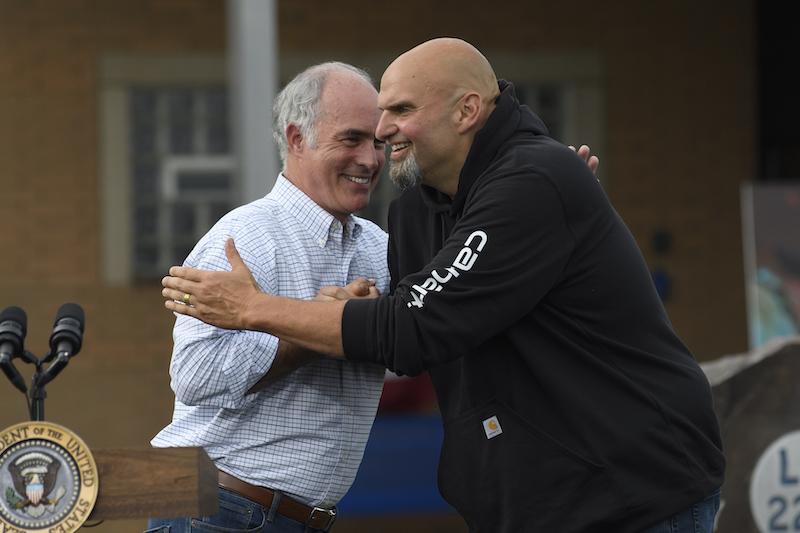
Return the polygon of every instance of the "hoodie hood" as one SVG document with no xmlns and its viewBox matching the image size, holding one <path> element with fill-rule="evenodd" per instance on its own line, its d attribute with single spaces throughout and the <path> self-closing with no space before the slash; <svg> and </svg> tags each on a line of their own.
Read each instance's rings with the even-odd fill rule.
<svg viewBox="0 0 800 533">
<path fill-rule="evenodd" d="M 512 84 L 504 80 L 498 80 L 500 94 L 496 101 L 496 106 L 483 127 L 476 135 L 460 174 L 457 192 L 452 200 L 446 195 L 426 185 L 421 186 L 422 197 L 429 209 L 434 212 L 449 211 L 451 216 L 457 216 L 462 210 L 469 192 L 474 182 L 483 172 L 495 157 L 500 147 L 513 135 L 547 135 L 548 131 L 541 119 L 526 106 L 519 103 Z"/>
</svg>

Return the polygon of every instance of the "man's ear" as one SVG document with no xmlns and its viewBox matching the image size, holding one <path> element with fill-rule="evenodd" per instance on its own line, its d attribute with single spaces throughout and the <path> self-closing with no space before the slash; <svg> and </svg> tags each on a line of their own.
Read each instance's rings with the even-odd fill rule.
<svg viewBox="0 0 800 533">
<path fill-rule="evenodd" d="M 462 133 L 467 132 L 476 126 L 480 119 L 482 108 L 482 101 L 480 95 L 476 92 L 469 92 L 463 96 L 457 105 L 456 112 L 457 132 Z"/>
<path fill-rule="evenodd" d="M 286 127 L 285 134 L 287 142 L 287 152 L 296 154 L 302 152 L 302 150 L 305 145 L 305 141 L 299 127 L 293 123 L 289 123 Z"/>
</svg>

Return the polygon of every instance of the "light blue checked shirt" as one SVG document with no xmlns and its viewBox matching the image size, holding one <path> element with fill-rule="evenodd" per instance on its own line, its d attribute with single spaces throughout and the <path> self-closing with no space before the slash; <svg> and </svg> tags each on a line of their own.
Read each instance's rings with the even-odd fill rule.
<svg viewBox="0 0 800 533">
<path fill-rule="evenodd" d="M 279 490 L 307 504 L 326 507 L 334 506 L 350 487 L 356 475 L 379 402 L 385 370 L 378 366 L 324 358 L 292 372 L 256 394 L 245 393 L 268 371 L 276 355 L 278 338 L 260 332 L 223 330 L 179 314 L 174 329 L 174 348 L 170 367 L 171 385 L 176 397 L 172 422 L 151 440 L 153 447 L 203 446 L 218 468 L 250 483 Z M 300 299 L 312 299 L 323 285 L 344 285 L 360 276 L 374 279 L 381 293 L 387 293 L 389 282 L 386 260 L 387 236 L 377 225 L 352 215 L 342 224 L 281 175 L 269 195 L 229 212 L 199 241 L 184 264 L 208 270 L 231 270 L 223 250 L 226 239 L 233 236 L 239 252 L 264 292 Z"/>
</svg>

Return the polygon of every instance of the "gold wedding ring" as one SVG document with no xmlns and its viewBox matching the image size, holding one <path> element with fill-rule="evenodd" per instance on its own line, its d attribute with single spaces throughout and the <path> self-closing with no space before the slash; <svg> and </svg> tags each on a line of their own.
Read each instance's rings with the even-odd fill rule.
<svg viewBox="0 0 800 533">
<path fill-rule="evenodd" d="M 183 298 L 182 300 L 184 304 L 189 305 L 191 296 L 189 293 L 184 293 Z"/>
</svg>

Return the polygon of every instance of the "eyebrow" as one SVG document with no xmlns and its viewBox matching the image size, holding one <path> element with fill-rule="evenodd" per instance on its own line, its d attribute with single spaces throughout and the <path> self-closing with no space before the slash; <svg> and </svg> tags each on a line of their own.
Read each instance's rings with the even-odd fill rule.
<svg viewBox="0 0 800 533">
<path fill-rule="evenodd" d="M 405 100 L 400 100 L 402 101 L 395 102 L 385 106 L 386 107 L 378 107 L 382 111 L 396 111 L 402 108 L 413 109 L 416 107 L 411 101 Z"/>
<path fill-rule="evenodd" d="M 368 132 L 364 130 L 350 128 L 337 133 L 337 137 L 351 137 L 366 138 L 370 138 L 374 137 L 374 132 Z"/>
</svg>

